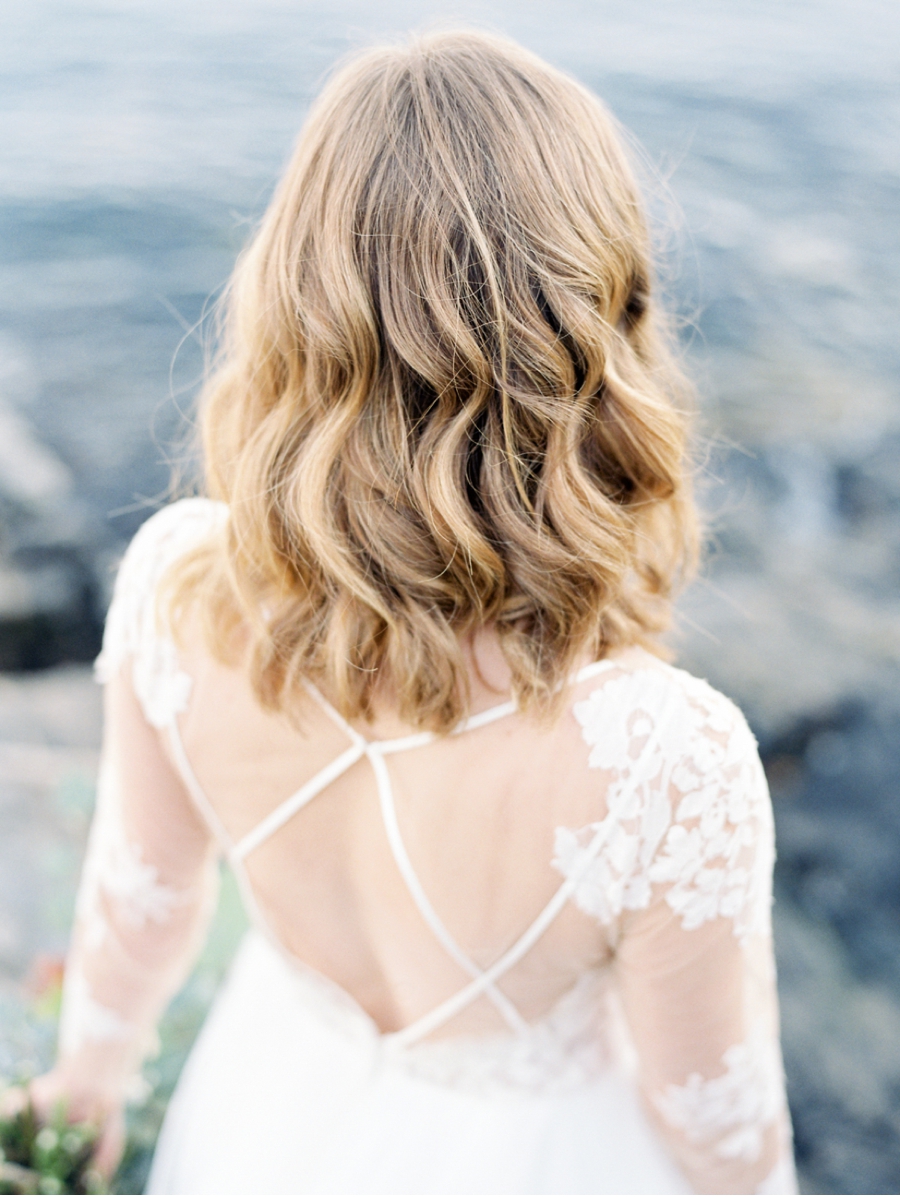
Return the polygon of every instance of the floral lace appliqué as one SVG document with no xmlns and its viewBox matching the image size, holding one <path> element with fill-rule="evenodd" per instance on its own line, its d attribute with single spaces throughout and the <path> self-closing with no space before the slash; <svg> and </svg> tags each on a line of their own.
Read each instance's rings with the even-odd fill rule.
<svg viewBox="0 0 900 1197">
<path fill-rule="evenodd" d="M 179 558 L 210 535 L 226 519 L 227 507 L 206 499 L 195 498 L 182 500 L 158 512 L 145 523 L 134 538 L 120 569 L 107 621 L 102 650 L 95 667 L 97 680 L 107 682 L 130 657 L 133 686 L 148 722 L 160 729 L 188 706 L 192 680 L 179 666 L 177 651 L 172 639 L 159 626 L 156 599 L 160 583 L 167 569 Z"/>
<path fill-rule="evenodd" d="M 160 882 L 158 869 L 144 860 L 140 846 L 127 841 L 123 838 L 110 846 L 110 852 L 102 881 L 102 888 L 115 905 L 118 914 L 129 927 L 139 930 L 151 922 L 162 926 L 170 920 L 175 909 L 185 903 L 192 896 Z"/>
<path fill-rule="evenodd" d="M 718 917 L 729 917 L 739 938 L 768 930 L 772 831 L 767 789 L 753 738 L 737 708 L 706 684 L 678 670 L 657 666 L 614 676 L 572 708 L 590 750 L 589 765 L 608 775 L 607 805 L 620 811 L 606 846 L 579 883 L 573 898 L 579 907 L 608 925 L 625 910 L 648 907 L 654 885 L 665 885 L 665 899 L 688 931 Z M 579 830 L 557 828 L 554 865 L 567 877 L 574 871 L 597 825 Z M 637 760 L 642 760 L 640 777 L 635 774 Z"/>
<path fill-rule="evenodd" d="M 90 951 L 101 948 L 110 932 L 110 915 L 132 930 L 143 930 L 150 922 L 161 926 L 169 922 L 175 910 L 189 902 L 193 895 L 161 882 L 158 868 L 145 860 L 143 848 L 129 838 L 123 825 L 112 770 L 104 759 L 98 779 L 98 817 L 95 822 L 78 905 L 78 918 L 84 930 L 85 945 Z"/>
<path fill-rule="evenodd" d="M 77 1051 L 82 1045 L 90 1043 L 124 1043 L 135 1035 L 135 1027 L 115 1010 L 97 1001 L 92 994 L 85 977 L 78 972 L 66 975 L 64 1011 L 60 1031 L 60 1042 L 62 1050 L 67 1053 Z"/>
<path fill-rule="evenodd" d="M 683 1132 L 689 1142 L 711 1147 L 715 1155 L 722 1159 L 754 1163 L 761 1157 L 764 1132 L 774 1124 L 782 1111 L 782 1072 L 775 1041 L 757 1033 L 747 1041 L 729 1048 L 721 1059 L 725 1070 L 721 1076 L 709 1080 L 696 1073 L 691 1074 L 683 1085 L 669 1085 L 661 1092 L 652 1095 L 652 1101 L 670 1127 Z"/>
</svg>

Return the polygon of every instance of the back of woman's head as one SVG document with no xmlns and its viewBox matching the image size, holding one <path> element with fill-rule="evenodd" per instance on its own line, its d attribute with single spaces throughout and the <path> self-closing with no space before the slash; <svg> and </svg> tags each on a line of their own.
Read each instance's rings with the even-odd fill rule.
<svg viewBox="0 0 900 1197">
<path fill-rule="evenodd" d="M 683 382 L 665 348 L 651 296 L 651 265 L 642 205 L 612 117 L 582 86 L 509 42 L 461 31 L 359 54 L 335 75 L 318 100 L 258 234 L 240 261 L 229 296 L 230 322 L 221 363 L 208 384 L 201 415 L 209 492 L 231 506 L 226 542 L 208 548 L 203 567 L 183 574 L 180 595 L 198 584 L 215 643 L 227 644 L 238 626 L 250 632 L 253 681 L 264 703 L 284 706 L 305 676 L 320 683 L 348 718 L 370 715 L 375 694 L 390 694 L 402 718 L 444 731 L 460 719 L 467 702 L 462 639 L 485 623 L 495 627 L 524 707 L 552 709 L 554 692 L 580 658 L 653 638 L 667 623 L 671 587 L 693 544 L 693 514 L 684 472 Z"/>
</svg>

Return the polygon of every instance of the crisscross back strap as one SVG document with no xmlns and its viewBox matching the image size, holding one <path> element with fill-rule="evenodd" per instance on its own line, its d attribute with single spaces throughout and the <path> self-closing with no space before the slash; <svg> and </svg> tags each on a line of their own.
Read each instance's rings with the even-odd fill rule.
<svg viewBox="0 0 900 1197">
<path fill-rule="evenodd" d="M 535 920 L 511 948 L 463 989 L 415 1022 L 389 1036 L 395 1047 L 407 1046 L 431 1034 L 467 1008 L 519 962 L 538 941 L 563 909 L 585 873 L 607 842 L 636 788 L 644 778 L 645 766 L 651 759 L 668 722 L 664 712 L 639 756 L 631 777 L 631 783 L 621 794 L 596 829 L 594 836 L 580 860 Z"/>
<path fill-rule="evenodd" d="M 459 946 L 435 911 L 422 886 L 409 858 L 399 828 L 389 774 L 382 752 L 370 745 L 369 759 L 374 770 L 384 826 L 394 860 L 412 898 L 424 920 L 450 957 L 472 978 L 481 978 L 483 972 Z M 490 982 L 483 991 L 510 1027 L 519 1034 L 527 1031 L 528 1025 L 510 1000 Z"/>
<path fill-rule="evenodd" d="M 296 792 L 278 806 L 235 845 L 229 854 L 234 859 L 242 859 L 269 838 L 324 789 L 354 765 L 366 752 L 365 744 L 353 744 L 343 753 L 325 767 Z"/>
<path fill-rule="evenodd" d="M 334 709 L 310 682 L 308 690 L 320 706 L 347 735 L 353 737 L 360 753 L 368 758 L 374 772 L 384 827 L 393 858 L 408 890 L 423 919 L 449 956 L 472 978 L 481 977 L 481 970 L 462 949 L 441 920 L 427 896 L 411 863 L 400 831 L 393 795 L 393 789 L 384 756 L 424 746 L 437 738 L 433 733 L 425 732 L 391 740 L 367 741 Z M 527 1023 L 506 996 L 490 983 L 484 992 L 512 1030 L 523 1034 L 527 1029 Z M 494 708 L 486 714 L 492 714 L 501 708 Z"/>
<path fill-rule="evenodd" d="M 350 725 L 311 682 L 306 682 L 305 687 L 312 698 L 351 741 L 351 746 L 286 799 L 229 850 L 231 859 L 242 860 L 284 825 L 309 802 L 365 755 L 369 756 L 374 765 L 376 753 L 378 758 L 427 745 L 436 739 L 435 733 L 423 732 L 391 740 L 369 741 Z M 471 716 L 453 730 L 454 736 L 479 728 L 515 713 L 518 704 L 508 701 Z M 609 661 L 599 661 L 585 667 L 572 680 L 577 683 L 609 667 Z M 406 870 L 396 849 L 394 855 L 407 883 L 413 874 L 411 865 Z M 390 793 L 390 781 L 386 785 L 379 783 L 379 794 Z M 181 758 L 185 755 L 178 739 Z M 387 810 L 382 799 L 382 811 Z M 425 918 L 433 925 L 430 917 Z"/>
<path fill-rule="evenodd" d="M 490 1000 L 513 1031 L 525 1033 L 529 1025 L 513 1004 L 495 985 L 532 948 L 562 910 L 583 875 L 607 841 L 619 816 L 621 802 L 604 818 L 580 862 L 523 935 L 489 969 L 481 970 L 455 941 L 430 902 L 411 863 L 400 832 L 386 756 L 428 745 L 438 737 L 427 731 L 391 740 L 369 741 L 353 728 L 310 682 L 305 683 L 308 693 L 351 741 L 350 746 L 279 805 L 236 843 L 231 844 L 224 828 L 191 769 L 174 717 L 170 723 L 171 740 L 177 763 L 190 792 L 223 843 L 250 899 L 254 897 L 243 867 L 245 858 L 274 834 L 315 797 L 365 757 L 373 768 L 385 831 L 395 863 L 420 914 L 450 957 L 474 979 L 468 985 L 428 1014 L 402 1030 L 385 1037 L 398 1047 L 410 1044 L 432 1033 L 482 996 Z M 453 730 L 453 736 L 484 726 L 517 712 L 516 701 L 508 701 L 473 715 Z M 605 659 L 587 666 L 570 679 L 573 684 L 599 674 L 615 664 Z M 661 729 L 659 724 L 644 749 L 638 767 L 650 754 Z"/>
<path fill-rule="evenodd" d="M 562 910 L 584 873 L 608 839 L 618 817 L 618 811 L 609 813 L 595 834 L 583 858 L 527 930 L 508 951 L 464 988 L 417 1021 L 390 1036 L 392 1043 L 398 1047 L 406 1046 L 431 1034 L 464 1010 L 479 998 L 522 959 L 538 941 Z"/>
</svg>

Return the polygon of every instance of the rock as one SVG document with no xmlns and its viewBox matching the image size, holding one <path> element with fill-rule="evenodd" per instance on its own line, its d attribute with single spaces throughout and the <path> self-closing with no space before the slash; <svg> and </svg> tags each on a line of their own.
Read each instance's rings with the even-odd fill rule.
<svg viewBox="0 0 900 1197">
<path fill-rule="evenodd" d="M 96 654 L 102 615 L 90 519 L 74 473 L 37 435 L 24 417 L 0 401 L 0 670 L 40 668 L 66 660 L 85 660 Z"/>
</svg>

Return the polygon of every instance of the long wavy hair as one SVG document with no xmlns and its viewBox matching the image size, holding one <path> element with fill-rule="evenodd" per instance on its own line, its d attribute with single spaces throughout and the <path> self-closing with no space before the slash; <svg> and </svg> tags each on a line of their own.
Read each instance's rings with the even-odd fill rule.
<svg viewBox="0 0 900 1197">
<path fill-rule="evenodd" d="M 339 68 L 316 102 L 261 226 L 237 266 L 229 291 L 221 354 L 202 395 L 201 422 L 207 491 L 230 508 L 225 533 L 178 566 L 171 599 L 177 608 L 199 601 L 213 648 L 223 660 L 248 651 L 253 684 L 264 706 L 285 709 L 308 677 L 321 686 L 345 717 L 367 719 L 382 695 L 410 725 L 447 732 L 464 716 L 469 702 L 463 640 L 485 624 L 495 628 L 522 709 L 547 713 L 577 662 L 635 642 L 653 648 L 669 620 L 672 588 L 691 560 L 697 535 L 684 447 L 689 393 L 653 299 L 650 242 L 638 189 L 614 118 L 586 88 L 511 42 L 463 30 L 363 52 Z"/>
</svg>

